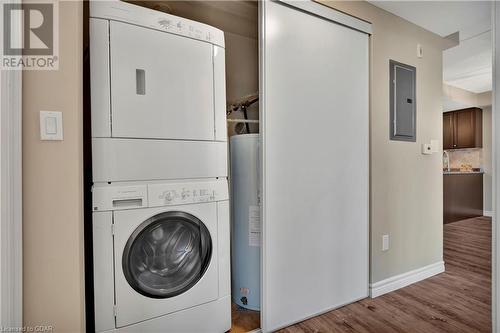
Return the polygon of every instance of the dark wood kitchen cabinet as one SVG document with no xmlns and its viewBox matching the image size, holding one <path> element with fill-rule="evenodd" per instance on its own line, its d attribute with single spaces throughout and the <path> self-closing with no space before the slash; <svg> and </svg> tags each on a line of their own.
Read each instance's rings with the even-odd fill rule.
<svg viewBox="0 0 500 333">
<path fill-rule="evenodd" d="M 453 118 L 454 120 L 454 113 L 452 112 L 448 112 L 443 114 L 443 149 L 452 149 L 453 147 L 453 135 L 454 131 L 453 129 L 454 123 Z"/>
<path fill-rule="evenodd" d="M 443 149 L 482 148 L 482 110 L 478 108 L 470 108 L 466 109 L 443 113 Z"/>
<path fill-rule="evenodd" d="M 443 223 L 448 223 L 483 215 L 483 173 L 458 173 L 446 174 L 443 175 Z"/>
</svg>

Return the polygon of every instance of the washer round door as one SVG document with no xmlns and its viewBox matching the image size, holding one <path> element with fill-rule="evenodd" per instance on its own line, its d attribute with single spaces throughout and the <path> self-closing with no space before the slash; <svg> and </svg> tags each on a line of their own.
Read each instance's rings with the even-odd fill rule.
<svg viewBox="0 0 500 333">
<path fill-rule="evenodd" d="M 212 241 L 208 230 L 201 220 L 194 216 L 184 212 L 172 211 L 158 214 L 143 222 L 132 234 L 127 241 L 122 258 L 122 266 L 126 279 L 132 288 L 144 296 L 155 298 L 168 298 L 184 293 L 195 285 L 201 278 L 208 268 L 212 252 Z"/>
</svg>

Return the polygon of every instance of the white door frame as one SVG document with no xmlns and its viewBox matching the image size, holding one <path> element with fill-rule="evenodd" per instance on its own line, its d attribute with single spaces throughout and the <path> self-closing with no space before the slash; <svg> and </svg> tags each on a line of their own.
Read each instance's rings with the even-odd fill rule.
<svg viewBox="0 0 500 333">
<path fill-rule="evenodd" d="M 5 70 L 0 72 L 0 274 L 0 327 L 22 327 L 22 321 L 22 191 L 22 70 Z M 17 31 L 12 31 L 12 38 L 21 38 L 22 29 L 19 24 Z"/>
</svg>

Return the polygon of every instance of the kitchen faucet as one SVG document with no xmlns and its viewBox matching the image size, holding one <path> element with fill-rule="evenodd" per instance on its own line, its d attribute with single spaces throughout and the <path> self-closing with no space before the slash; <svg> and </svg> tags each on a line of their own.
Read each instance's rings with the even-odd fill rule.
<svg viewBox="0 0 500 333">
<path fill-rule="evenodd" d="M 449 172 L 450 172 L 450 166 L 449 153 L 445 150 L 443 150 L 443 162 L 446 163 L 446 171 Z"/>
</svg>

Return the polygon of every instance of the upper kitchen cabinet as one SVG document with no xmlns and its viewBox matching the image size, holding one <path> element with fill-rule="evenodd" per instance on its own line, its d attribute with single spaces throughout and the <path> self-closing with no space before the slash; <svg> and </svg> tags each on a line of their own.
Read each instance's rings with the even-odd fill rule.
<svg viewBox="0 0 500 333">
<path fill-rule="evenodd" d="M 482 147 L 482 110 L 478 108 L 470 108 L 449 112 L 443 113 L 443 149 L 479 148 Z"/>
<path fill-rule="evenodd" d="M 453 118 L 454 120 L 454 113 L 452 112 L 448 112 L 443 114 L 443 149 L 452 149 L 453 147 L 454 123 Z"/>
</svg>

